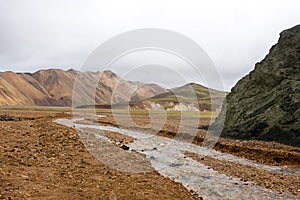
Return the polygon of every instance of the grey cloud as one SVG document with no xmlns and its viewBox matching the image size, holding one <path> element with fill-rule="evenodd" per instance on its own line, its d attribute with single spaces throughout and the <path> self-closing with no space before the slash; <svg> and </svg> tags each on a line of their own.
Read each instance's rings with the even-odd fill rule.
<svg viewBox="0 0 300 200">
<path fill-rule="evenodd" d="M 193 0 L 188 2 L 167 0 L 163 3 L 159 1 L 135 0 L 122 1 L 117 0 L 107 1 L 85 0 L 67 0 L 63 1 L 53 0 L 0 0 L 0 70 L 33 71 L 43 68 L 79 68 L 91 51 L 104 41 L 117 34 L 134 29 L 149 27 L 169 29 L 184 34 L 198 43 L 212 59 L 223 78 L 225 90 L 230 90 L 236 81 L 253 69 L 255 63 L 259 61 L 267 54 L 270 47 L 277 42 L 280 31 L 293 26 L 300 22 L 300 14 L 299 10 L 300 4 L 299 0 L 282 1 L 240 1 L 236 0 L 220 1 L 201 1 Z M 141 81 L 150 79 L 152 77 L 158 79 L 164 79 L 164 73 L 147 72 L 147 76 L 138 70 L 134 78 Z M 176 81 L 169 80 L 169 84 L 176 84 Z M 115 73 L 122 73 L 121 69 Z"/>
</svg>

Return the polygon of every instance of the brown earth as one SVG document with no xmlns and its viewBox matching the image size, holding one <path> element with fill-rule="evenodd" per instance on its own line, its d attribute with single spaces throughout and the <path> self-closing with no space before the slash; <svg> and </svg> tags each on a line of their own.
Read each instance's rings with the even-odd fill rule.
<svg viewBox="0 0 300 200">
<path fill-rule="evenodd" d="M 274 142 L 268 142 L 253 140 L 237 140 L 231 139 L 219 138 L 214 148 L 216 150 L 252 160 L 259 163 L 264 164 L 278 166 L 286 166 L 297 169 L 300 169 L 300 148 L 281 144 Z M 168 116 L 166 122 L 161 130 L 157 130 L 160 120 L 157 120 L 157 123 L 153 123 L 151 127 L 144 128 L 142 127 L 149 124 L 149 117 L 142 115 L 133 115 L 131 116 L 133 120 L 136 124 L 140 126 L 139 128 L 129 125 L 128 118 L 126 115 L 119 115 L 120 121 L 117 125 L 112 115 L 108 115 L 104 118 L 99 118 L 100 123 L 108 125 L 121 127 L 129 129 L 137 130 L 145 132 L 156 133 L 161 136 L 172 138 L 176 136 L 179 127 L 180 117 L 176 116 Z M 183 123 L 185 124 L 186 136 L 187 139 L 194 138 L 190 140 L 197 145 L 201 145 L 205 137 L 206 131 L 200 128 L 196 133 L 196 135 L 189 135 L 188 131 L 193 129 L 188 128 L 196 122 L 187 118 Z M 210 119 L 200 119 L 198 123 L 199 127 L 203 127 L 208 125 L 210 123 Z"/>
<path fill-rule="evenodd" d="M 300 148 L 281 144 L 274 142 L 268 142 L 252 140 L 238 140 L 219 138 L 219 139 L 214 148 L 215 150 L 231 154 L 236 156 L 245 158 L 253 161 L 257 163 L 276 166 L 280 166 L 292 169 L 300 169 Z M 273 172 L 249 166 L 228 161 L 224 161 L 209 157 L 203 157 L 197 154 L 190 152 L 186 152 L 186 155 L 203 164 L 225 175 L 239 178 L 247 184 L 252 183 L 276 191 L 281 194 L 287 192 L 291 193 L 295 195 L 300 195 L 300 176 L 278 173 L 280 172 Z M 107 118 L 99 118 L 99 122 L 103 124 L 147 132 L 155 132 L 159 135 L 170 138 L 175 138 L 178 128 L 180 118 L 175 116 L 168 116 L 168 117 L 164 126 L 160 131 L 156 130 L 157 124 L 153 123 L 153 125 L 149 128 L 136 127 L 128 126 L 127 117 L 123 116 L 124 120 L 118 120 L 124 123 L 116 123 L 111 115 L 107 115 Z M 131 115 L 132 118 L 135 123 L 141 126 L 148 124 L 150 119 L 148 117 L 139 115 Z M 202 145 L 206 131 L 202 129 L 197 132 L 193 142 L 195 145 Z M 210 123 L 210 119 L 201 119 L 199 122 L 199 127 L 205 127 Z M 185 125 L 189 127 L 189 120 L 185 121 Z M 117 117 L 122 119 L 122 115 Z"/>
<path fill-rule="evenodd" d="M 191 193 L 184 187 L 180 184 L 163 177 L 154 171 L 143 174 L 133 174 L 121 172 L 110 168 L 101 163 L 91 156 L 84 146 L 78 135 L 74 129 L 59 125 L 52 121 L 57 118 L 70 117 L 70 114 L 49 112 L 17 111 L 5 111 L 6 114 L 13 116 L 12 121 L 0 121 L 1 126 L 0 129 L 1 138 L 0 149 L 0 199 L 195 199 L 199 198 Z M 122 136 L 107 132 L 113 138 L 123 137 Z"/>
<path fill-rule="evenodd" d="M 180 184 L 161 176 L 155 171 L 142 174 L 136 174 L 120 172 L 101 163 L 91 156 L 74 129 L 65 127 L 52 122 L 55 118 L 71 117 L 65 113 L 22 111 L 4 111 L 15 118 L 4 117 L 3 120 L 13 120 L 11 121 L 0 121 L 0 132 L 2 136 L 0 147 L 1 152 L 0 167 L 0 184 L 1 198 L 6 200 L 10 197 L 17 199 L 38 199 L 43 198 L 62 199 L 117 199 L 196 199 L 200 197 L 191 193 Z M 300 169 L 300 148 L 293 147 L 272 142 L 220 139 L 215 146 L 216 150 L 253 160 L 254 162 Z M 221 173 L 241 179 L 282 193 L 289 192 L 299 195 L 299 176 L 284 175 L 226 161 L 222 161 L 208 157 L 203 158 L 195 154 L 189 154 L 192 158 Z M 104 125 L 115 126 L 152 133 L 171 138 L 175 137 L 178 130 L 180 118 L 176 116 L 168 116 L 163 128 L 158 132 L 159 123 L 161 119 L 158 115 L 152 126 L 145 128 L 149 123 L 150 118 L 146 115 L 139 114 L 131 116 L 135 123 L 141 127 L 134 126 L 126 121 L 127 115 L 118 115 L 123 123 L 116 123 L 110 113 L 105 118 L 91 119 L 85 121 L 85 123 L 94 123 L 98 121 Z M 123 144 L 125 145 L 133 141 L 133 138 L 109 131 L 104 131 L 103 134 L 112 140 L 117 141 L 119 150 L 123 152 L 125 162 L 126 157 L 136 153 L 129 153 L 121 148 Z M 200 146 L 205 135 L 205 130 L 198 130 L 197 135 L 192 141 Z M 210 120 L 205 118 L 199 121 L 198 126 L 203 127 L 209 124 Z M 194 125 L 192 118 L 186 117 L 185 122 L 187 133 L 189 125 Z M 151 167 L 149 163 L 146 167 Z"/>
<path fill-rule="evenodd" d="M 249 181 L 257 185 L 274 190 L 278 191 L 280 193 L 289 192 L 295 195 L 300 194 L 300 177 L 291 175 L 273 172 L 245 165 L 239 164 L 233 162 L 216 159 L 209 157 L 204 158 L 195 153 L 189 152 L 184 153 L 190 157 L 199 162 L 219 172 L 220 173 L 239 178 L 247 184 Z"/>
</svg>

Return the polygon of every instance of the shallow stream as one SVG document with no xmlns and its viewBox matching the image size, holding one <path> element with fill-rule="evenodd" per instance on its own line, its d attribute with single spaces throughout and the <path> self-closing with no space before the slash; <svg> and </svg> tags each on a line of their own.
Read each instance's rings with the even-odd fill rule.
<svg viewBox="0 0 300 200">
<path fill-rule="evenodd" d="M 80 131 L 87 130 L 103 130 L 116 132 L 135 138 L 134 142 L 128 144 L 130 151 L 135 151 L 145 155 L 150 160 L 152 167 L 162 175 L 182 184 L 187 188 L 195 192 L 206 199 L 277 199 L 288 199 L 286 198 L 296 199 L 297 197 L 287 193 L 281 194 L 259 186 L 255 185 L 250 182 L 244 182 L 237 178 L 227 176 L 216 171 L 184 155 L 184 152 L 187 151 L 221 160 L 223 160 L 259 168 L 270 171 L 298 176 L 300 175 L 300 171 L 275 166 L 271 166 L 255 163 L 249 160 L 228 154 L 205 148 L 188 143 L 155 135 L 151 135 L 135 131 L 132 131 L 109 126 L 103 126 L 83 124 L 78 123 L 81 119 L 57 119 L 55 122 L 66 126 L 73 127 Z M 97 135 L 98 139 L 111 143 L 114 143 L 103 135 Z"/>
</svg>

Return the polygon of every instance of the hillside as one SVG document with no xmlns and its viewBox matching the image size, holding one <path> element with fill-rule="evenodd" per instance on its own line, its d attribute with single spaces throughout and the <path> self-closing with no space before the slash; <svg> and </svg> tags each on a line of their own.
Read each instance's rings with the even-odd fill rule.
<svg viewBox="0 0 300 200">
<path fill-rule="evenodd" d="M 221 109 L 223 101 L 226 95 L 226 92 L 219 91 L 207 88 L 199 84 L 193 83 L 189 83 L 185 85 L 177 88 L 171 89 L 164 93 L 159 94 L 150 98 L 140 101 L 131 102 L 131 107 L 140 108 L 159 110 L 160 109 L 175 110 L 202 111 L 206 110 L 213 111 L 217 111 Z M 211 104 L 214 103 L 214 105 Z"/>
<path fill-rule="evenodd" d="M 216 120 L 215 127 L 219 129 L 222 122 L 221 118 L 225 116 L 225 121 L 222 136 L 231 138 L 252 139 L 274 141 L 290 145 L 300 146 L 300 54 L 300 24 L 281 33 L 277 44 L 271 48 L 268 55 L 260 62 L 255 65 L 255 69 L 246 76 L 241 79 L 232 89 L 230 94 L 226 98 L 226 105 L 224 106 L 220 115 Z M 224 111 L 227 110 L 226 117 Z"/>
<path fill-rule="evenodd" d="M 91 107 L 91 96 L 88 94 L 95 94 L 95 104 L 100 108 L 110 108 L 112 104 L 119 108 L 126 108 L 129 101 L 131 109 L 140 109 L 155 110 L 159 109 L 176 110 L 188 110 L 192 111 L 201 110 L 211 110 L 216 111 L 220 110 L 224 97 L 227 93 L 215 90 L 209 90 L 208 88 L 195 83 L 190 83 L 180 87 L 168 90 L 161 87 L 155 84 L 145 84 L 141 82 L 135 82 L 123 80 L 116 74 L 111 71 L 97 72 L 79 72 L 73 69 L 66 71 L 59 69 L 50 69 L 46 70 L 41 70 L 34 73 L 26 73 L 0 72 L 0 105 L 5 106 L 72 106 L 73 88 L 77 78 L 76 86 L 81 88 L 76 89 L 77 94 L 80 99 L 76 106 L 85 107 Z M 95 80 L 99 80 L 97 86 L 94 85 Z M 214 104 L 212 108 L 212 97 Z M 113 99 L 113 91 L 115 95 Z M 132 94 L 129 100 L 130 93 Z"/>
<path fill-rule="evenodd" d="M 72 102 L 73 86 L 78 73 L 78 71 L 72 69 L 67 71 L 65 71 L 58 69 L 49 69 L 47 70 L 41 70 L 34 73 L 25 73 L 3 72 L 0 73 L 0 105 L 7 106 L 71 106 Z M 134 82 L 122 80 L 121 78 L 111 71 L 106 71 L 102 72 L 86 72 L 80 73 L 80 80 L 88 85 L 93 86 L 93 81 L 99 79 L 96 89 L 96 104 L 110 104 L 112 93 L 117 84 L 121 88 L 119 96 L 118 102 L 126 101 L 126 99 L 128 92 L 133 92 L 132 100 L 139 100 L 151 97 L 166 91 L 166 89 L 154 84 L 145 84 L 138 82 Z"/>
</svg>

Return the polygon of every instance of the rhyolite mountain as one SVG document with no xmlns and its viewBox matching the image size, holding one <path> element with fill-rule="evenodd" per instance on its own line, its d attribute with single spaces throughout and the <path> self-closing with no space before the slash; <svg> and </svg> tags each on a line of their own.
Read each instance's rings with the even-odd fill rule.
<svg viewBox="0 0 300 200">
<path fill-rule="evenodd" d="M 81 72 L 71 69 L 67 71 L 59 69 L 49 69 L 38 71 L 34 73 L 26 73 L 0 72 L 0 106 L 72 106 L 73 88 L 77 79 L 75 96 L 76 100 L 74 106 L 82 108 L 89 108 L 93 107 L 102 108 L 111 108 L 111 103 L 115 104 L 115 108 L 125 108 L 136 109 L 159 110 L 159 109 L 195 111 L 200 110 L 211 110 L 216 111 L 220 110 L 224 97 L 227 93 L 215 90 L 209 90 L 208 88 L 195 83 L 190 83 L 178 88 L 168 89 L 163 88 L 155 84 L 147 84 L 140 82 L 135 82 L 123 80 L 116 74 L 109 70 L 102 72 Z M 191 101 L 193 94 L 196 98 L 195 102 Z M 118 93 L 113 98 L 113 92 Z M 99 81 L 95 87 L 95 80 Z M 215 106 L 211 106 L 213 101 Z M 94 98 L 91 94 L 95 94 Z M 95 102 L 91 99 L 95 98 Z M 214 101 L 210 100 L 214 97 Z"/>
<path fill-rule="evenodd" d="M 222 121 L 221 118 L 225 117 L 224 125 L 221 136 L 226 137 L 240 139 L 253 139 L 277 142 L 295 146 L 300 146 L 300 24 L 290 29 L 286 30 L 280 33 L 280 37 L 278 41 L 270 50 L 268 55 L 260 62 L 256 64 L 254 70 L 240 80 L 238 82 L 227 96 L 226 101 L 219 116 L 213 125 L 214 128 L 221 128 Z"/>
<path fill-rule="evenodd" d="M 0 73 L 0 105 L 5 106 L 72 106 L 72 96 L 74 83 L 78 73 L 78 71 L 72 69 L 67 71 L 59 69 L 50 69 L 46 70 L 41 70 L 34 73 L 25 73 L 3 72 Z M 121 91 L 124 91 L 124 95 L 119 95 L 119 101 L 126 100 L 127 93 L 131 91 L 133 92 L 132 98 L 135 100 L 139 100 L 148 98 L 167 91 L 166 89 L 154 84 L 146 84 L 139 82 L 124 81 L 112 71 L 108 70 L 103 72 L 82 72 L 80 77 L 82 81 L 87 84 L 91 83 L 99 78 L 98 84 L 96 88 L 96 104 L 110 104 L 113 90 L 118 83 L 121 87 Z"/>
<path fill-rule="evenodd" d="M 189 83 L 179 87 L 175 88 L 168 90 L 168 91 L 143 100 L 131 102 L 131 107 L 139 109 L 158 110 L 163 109 L 170 110 L 193 111 L 215 111 L 219 112 L 221 110 L 222 104 L 227 93 L 223 91 L 220 91 L 208 88 L 199 84 L 193 83 Z"/>
</svg>

